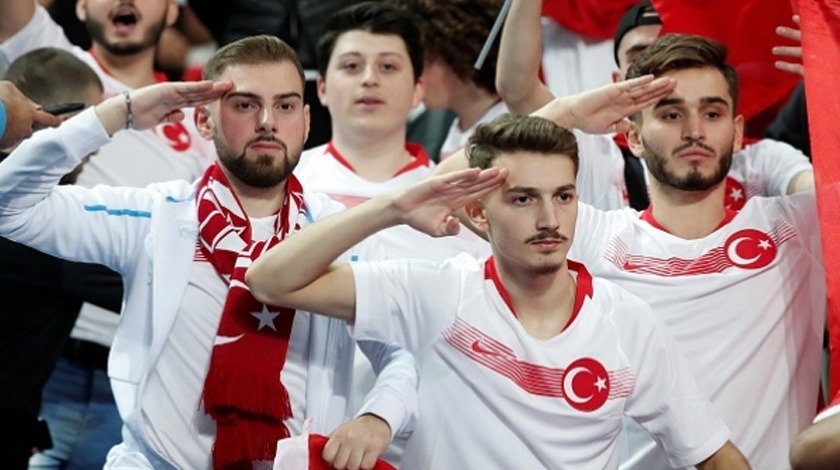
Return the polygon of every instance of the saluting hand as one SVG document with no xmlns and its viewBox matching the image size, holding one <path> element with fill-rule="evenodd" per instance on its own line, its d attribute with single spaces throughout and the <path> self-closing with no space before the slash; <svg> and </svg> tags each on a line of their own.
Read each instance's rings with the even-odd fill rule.
<svg viewBox="0 0 840 470">
<path fill-rule="evenodd" d="M 215 82 L 208 80 L 193 82 L 171 82 L 152 85 L 114 96 L 96 106 L 95 110 L 106 131 L 111 135 L 117 131 L 128 127 L 141 130 L 150 128 L 162 123 L 181 121 L 184 117 L 183 108 L 207 104 L 220 98 L 234 86 L 231 81 Z"/>
</svg>

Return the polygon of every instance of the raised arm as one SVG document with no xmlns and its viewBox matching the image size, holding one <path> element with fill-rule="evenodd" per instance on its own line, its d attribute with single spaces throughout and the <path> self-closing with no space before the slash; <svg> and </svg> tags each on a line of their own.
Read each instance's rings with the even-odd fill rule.
<svg viewBox="0 0 840 470">
<path fill-rule="evenodd" d="M 568 129 L 579 129 L 588 133 L 626 132 L 630 125 L 625 118 L 653 105 L 661 99 L 669 95 L 677 84 L 673 79 L 666 77 L 655 78 L 649 75 L 629 80 L 610 84 L 573 95 L 557 98 L 531 114 L 549 119 Z M 440 163 L 434 170 L 434 174 L 443 174 L 468 167 L 463 149 L 454 154 Z"/>
<path fill-rule="evenodd" d="M 497 91 L 511 111 L 518 114 L 530 114 L 551 101 L 554 97 L 550 90 L 539 80 L 539 71 L 542 59 L 541 9 L 543 1 L 533 0 L 513 0 L 504 24 L 497 63 L 496 87 Z"/>
<path fill-rule="evenodd" d="M 351 270 L 348 265 L 332 265 L 333 261 L 350 248 L 377 231 L 403 223 L 432 236 L 455 235 L 460 227 L 459 221 L 451 216 L 453 211 L 491 191 L 501 183 L 506 175 L 506 171 L 470 169 L 431 178 L 398 191 L 381 195 L 355 207 L 332 216 L 310 226 L 283 241 L 256 260 L 247 271 L 246 280 L 255 298 L 262 302 L 315 312 L 351 321 L 355 319 L 355 288 Z"/>
<path fill-rule="evenodd" d="M 35 0 L 5 0 L 0 3 L 0 43 L 4 42 L 24 27 L 33 16 L 35 9 Z"/>
</svg>

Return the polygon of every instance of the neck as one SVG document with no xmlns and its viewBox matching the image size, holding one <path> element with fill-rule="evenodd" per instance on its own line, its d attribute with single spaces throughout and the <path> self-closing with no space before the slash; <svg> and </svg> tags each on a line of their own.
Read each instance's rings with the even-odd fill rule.
<svg viewBox="0 0 840 470">
<path fill-rule="evenodd" d="M 275 214 L 281 209 L 285 199 L 285 180 L 276 186 L 269 188 L 257 188 L 242 183 L 237 179 L 226 172 L 226 175 L 231 186 L 232 191 L 236 194 L 243 209 L 249 218 L 261 218 L 271 216 Z"/>
<path fill-rule="evenodd" d="M 529 334 L 538 339 L 549 339 L 562 332 L 572 315 L 576 293 L 576 284 L 568 269 L 567 263 L 563 263 L 562 267 L 555 272 L 546 274 L 518 273 L 506 270 L 497 264 L 498 274 L 509 295 L 517 315 L 518 320 Z"/>
<path fill-rule="evenodd" d="M 100 43 L 94 43 L 91 48 L 97 60 L 104 67 L 111 76 L 132 88 L 138 88 L 156 83 L 154 72 L 154 62 L 155 48 L 148 48 L 135 54 L 127 55 L 115 55 L 108 51 Z"/>
<path fill-rule="evenodd" d="M 683 191 L 664 186 L 652 179 L 649 189 L 652 213 L 655 220 L 672 234 L 683 239 L 696 239 L 705 237 L 715 231 L 724 219 L 726 215 L 724 204 L 725 184 L 722 182 L 715 187 L 705 191 Z"/>
<path fill-rule="evenodd" d="M 453 92 L 454 100 L 450 108 L 456 113 L 458 119 L 458 126 L 460 131 L 465 131 L 475 125 L 485 114 L 490 109 L 500 100 L 499 96 L 475 85 L 466 85 Z"/>
<path fill-rule="evenodd" d="M 403 131 L 390 136 L 368 135 L 359 135 L 354 133 L 334 132 L 332 140 L 332 145 L 340 155 L 352 165 L 358 175 L 367 181 L 376 182 L 382 182 L 391 179 L 394 174 L 410 162 L 412 157 L 408 154 L 405 147 L 406 142 L 405 129 Z"/>
</svg>

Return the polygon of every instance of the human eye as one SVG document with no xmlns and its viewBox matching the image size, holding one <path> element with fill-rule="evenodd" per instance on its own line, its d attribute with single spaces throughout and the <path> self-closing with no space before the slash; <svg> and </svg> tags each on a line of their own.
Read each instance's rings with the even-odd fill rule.
<svg viewBox="0 0 840 470">
<path fill-rule="evenodd" d="M 237 100 L 233 103 L 234 109 L 245 112 L 253 110 L 257 108 L 257 105 L 253 101 L 245 99 Z"/>
<path fill-rule="evenodd" d="M 361 67 L 360 63 L 357 61 L 346 61 L 341 64 L 340 68 L 348 72 L 354 72 L 358 71 Z"/>
<path fill-rule="evenodd" d="M 557 197 L 560 201 L 565 203 L 572 202 L 576 199 L 576 196 L 574 192 L 570 191 L 566 192 L 564 192 L 557 195 Z"/>
<path fill-rule="evenodd" d="M 662 120 L 669 121 L 674 121 L 680 119 L 682 115 L 678 112 L 673 110 L 669 111 L 665 111 L 660 115 Z"/>
<path fill-rule="evenodd" d="M 287 102 L 282 102 L 278 103 L 277 108 L 281 110 L 282 111 L 288 112 L 293 111 L 297 108 L 297 104 L 293 102 Z"/>
<path fill-rule="evenodd" d="M 515 205 L 518 206 L 522 206 L 526 205 L 531 201 L 531 197 L 527 195 L 521 194 L 519 195 L 515 195 L 511 198 L 511 202 Z"/>
<path fill-rule="evenodd" d="M 397 64 L 390 62 L 386 62 L 381 64 L 381 69 L 386 72 L 394 72 L 398 70 L 398 68 Z"/>
</svg>

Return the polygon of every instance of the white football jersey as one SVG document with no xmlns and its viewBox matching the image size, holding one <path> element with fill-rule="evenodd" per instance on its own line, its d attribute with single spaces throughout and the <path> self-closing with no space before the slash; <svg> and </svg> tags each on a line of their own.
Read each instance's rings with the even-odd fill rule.
<svg viewBox="0 0 840 470">
<path fill-rule="evenodd" d="M 572 318 L 562 332 L 549 340 L 535 339 L 523 329 L 495 270 L 493 258 L 483 262 L 464 254 L 443 263 L 414 260 L 398 260 L 351 264 L 355 278 L 357 310 L 353 331 L 356 338 L 392 341 L 405 346 L 417 356 L 421 379 L 419 392 L 421 417 L 408 445 L 401 469 L 512 468 L 617 468 L 618 460 L 617 441 L 625 415 L 639 420 L 669 450 L 674 465 L 690 465 L 706 458 L 725 443 L 730 433 L 712 411 L 709 402 L 701 395 L 665 329 L 639 298 L 609 282 L 591 278 L 583 266 L 570 262 L 570 271 L 576 274 L 577 290 Z"/>
<path fill-rule="evenodd" d="M 774 469 L 787 465 L 788 452 L 793 436 L 810 422 L 816 413 L 826 302 L 826 294 L 814 192 L 785 197 L 752 199 L 729 221 L 708 236 L 693 240 L 680 239 L 642 219 L 639 213 L 630 209 L 604 212 L 585 205 L 579 207 L 577 236 L 568 255 L 585 262 L 595 276 L 611 280 L 643 298 L 663 321 L 693 371 L 702 391 L 710 397 L 717 413 L 732 430 L 732 440 L 749 459 L 754 468 Z M 627 426 L 629 454 L 625 463 L 627 468 L 660 468 L 663 463 L 653 442 L 631 424 Z"/>
</svg>

